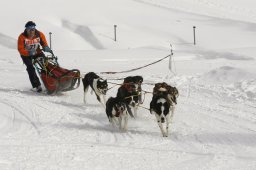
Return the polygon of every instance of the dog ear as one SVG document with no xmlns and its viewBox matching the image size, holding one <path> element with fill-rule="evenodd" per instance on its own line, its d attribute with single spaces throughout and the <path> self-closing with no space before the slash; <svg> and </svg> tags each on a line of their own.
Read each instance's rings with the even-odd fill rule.
<svg viewBox="0 0 256 170">
<path fill-rule="evenodd" d="M 103 80 L 105 81 L 103 82 L 107 87 L 108 85 L 107 80 Z"/>
<path fill-rule="evenodd" d="M 143 82 L 143 77 L 141 75 L 141 80 L 139 81 Z"/>
<path fill-rule="evenodd" d="M 174 91 L 175 95 L 179 95 L 178 89 L 175 87 L 174 86 Z"/>
</svg>

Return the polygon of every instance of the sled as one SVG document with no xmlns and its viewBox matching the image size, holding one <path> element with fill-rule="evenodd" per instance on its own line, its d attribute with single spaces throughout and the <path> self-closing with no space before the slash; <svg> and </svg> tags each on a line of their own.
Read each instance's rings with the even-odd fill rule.
<svg viewBox="0 0 256 170">
<path fill-rule="evenodd" d="M 70 70 L 60 67 L 57 60 L 57 57 L 53 55 L 54 56 L 48 57 L 39 57 L 35 59 L 33 63 L 36 69 L 36 70 L 40 77 L 46 89 L 48 94 L 54 94 L 60 92 L 70 91 L 78 88 L 80 84 L 80 72 L 78 69 L 74 69 Z"/>
</svg>

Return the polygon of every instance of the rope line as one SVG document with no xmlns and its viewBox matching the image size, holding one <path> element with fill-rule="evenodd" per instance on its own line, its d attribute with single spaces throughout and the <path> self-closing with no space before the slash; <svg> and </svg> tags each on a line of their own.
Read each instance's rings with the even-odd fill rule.
<svg viewBox="0 0 256 170">
<path fill-rule="evenodd" d="M 147 64 L 147 65 L 132 69 L 123 71 L 115 72 L 110 72 L 112 71 L 106 72 L 100 72 L 100 74 L 112 74 L 121 73 L 125 73 L 135 71 L 149 66 L 157 63 L 165 59 L 166 58 L 170 57 L 172 55 L 170 54 L 154 62 Z"/>
<path fill-rule="evenodd" d="M 137 106 L 140 107 L 150 111 L 150 109 L 140 105 Z"/>
</svg>

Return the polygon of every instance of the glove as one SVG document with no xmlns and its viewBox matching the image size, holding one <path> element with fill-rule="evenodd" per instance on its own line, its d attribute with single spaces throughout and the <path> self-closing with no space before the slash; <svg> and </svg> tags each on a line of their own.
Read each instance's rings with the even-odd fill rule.
<svg viewBox="0 0 256 170">
<path fill-rule="evenodd" d="M 46 52 L 48 52 L 52 54 L 53 53 L 51 49 L 47 46 L 45 46 L 44 48 L 43 46 L 43 51 Z"/>
<path fill-rule="evenodd" d="M 36 54 L 36 50 L 34 48 L 28 51 L 29 52 L 29 56 L 34 56 Z"/>
</svg>

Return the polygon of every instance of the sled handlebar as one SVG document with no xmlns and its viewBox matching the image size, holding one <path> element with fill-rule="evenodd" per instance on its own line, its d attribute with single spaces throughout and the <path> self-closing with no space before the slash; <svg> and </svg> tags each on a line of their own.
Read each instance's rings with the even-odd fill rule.
<svg viewBox="0 0 256 170">
<path fill-rule="evenodd" d="M 52 52 L 48 52 L 53 55 L 51 56 L 55 56 L 52 50 L 50 51 Z M 46 52 L 41 48 L 39 49 L 44 52 Z"/>
<path fill-rule="evenodd" d="M 57 57 L 55 56 L 48 57 L 47 55 L 47 59 L 57 59 Z"/>
</svg>

